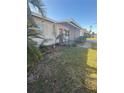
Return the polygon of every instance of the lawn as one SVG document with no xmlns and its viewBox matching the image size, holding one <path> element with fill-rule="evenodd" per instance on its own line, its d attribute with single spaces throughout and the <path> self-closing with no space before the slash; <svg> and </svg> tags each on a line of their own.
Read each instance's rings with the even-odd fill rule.
<svg viewBox="0 0 124 93">
<path fill-rule="evenodd" d="M 35 93 L 96 93 L 96 50 L 92 49 L 88 49 L 77 47 L 68 47 L 70 48 L 64 47 L 66 48 L 61 48 L 57 50 L 53 54 L 49 54 L 47 59 L 40 63 L 37 68 L 38 68 L 38 73 L 40 73 L 40 77 L 37 81 L 32 83 L 31 91 L 30 93 L 34 93 L 32 91 L 35 90 Z"/>
<path fill-rule="evenodd" d="M 87 40 L 97 40 L 97 38 L 87 38 Z"/>
<path fill-rule="evenodd" d="M 91 89 L 92 89 L 96 90 L 97 84 L 96 85 L 97 80 L 96 82 L 97 78 L 97 74 L 96 76 L 97 70 L 97 65 L 96 61 L 97 63 L 96 59 L 97 53 L 96 49 L 88 49 L 87 63 L 87 73 L 85 81 L 86 81 L 87 86 Z"/>
<path fill-rule="evenodd" d="M 91 67 L 96 68 L 96 50 L 94 49 L 88 49 L 88 56 L 87 65 Z"/>
</svg>

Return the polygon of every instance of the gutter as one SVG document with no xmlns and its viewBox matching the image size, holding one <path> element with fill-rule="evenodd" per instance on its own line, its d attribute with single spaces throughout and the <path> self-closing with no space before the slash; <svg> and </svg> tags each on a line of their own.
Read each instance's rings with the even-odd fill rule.
<svg viewBox="0 0 124 93">
<path fill-rule="evenodd" d="M 42 17 L 40 14 L 32 12 L 32 16 L 35 16 L 46 20 L 54 23 L 58 23 L 57 22 L 51 19 L 46 17 Z"/>
</svg>

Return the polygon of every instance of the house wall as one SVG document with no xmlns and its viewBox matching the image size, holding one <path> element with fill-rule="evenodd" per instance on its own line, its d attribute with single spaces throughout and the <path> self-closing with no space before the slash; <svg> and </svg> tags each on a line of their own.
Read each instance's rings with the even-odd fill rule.
<svg viewBox="0 0 124 93">
<path fill-rule="evenodd" d="M 80 32 L 80 36 L 84 36 L 84 31 L 85 33 L 84 29 L 81 29 Z"/>
<path fill-rule="evenodd" d="M 70 40 L 68 41 L 72 41 L 79 37 L 81 33 L 79 28 L 76 27 L 66 22 L 62 23 L 56 23 L 45 19 L 40 17 L 34 16 L 33 15 L 34 20 L 36 23 L 37 24 L 43 25 L 38 27 L 41 27 L 42 31 L 41 29 L 41 33 L 46 40 L 47 38 L 47 42 L 44 42 L 44 45 L 52 45 L 59 42 L 59 39 L 55 39 L 57 38 L 57 35 L 58 37 L 60 33 L 60 29 L 62 29 L 64 33 L 65 29 L 67 31 L 69 31 L 69 36 L 66 36 L 64 37 L 65 41 Z M 36 39 L 34 39 L 38 44 L 39 46 L 43 41 L 43 39 L 34 38 Z"/>
<path fill-rule="evenodd" d="M 47 39 L 47 42 L 44 43 L 44 45 L 51 45 L 55 43 L 55 33 L 54 33 L 56 28 L 55 23 L 44 19 L 43 18 L 35 17 L 36 16 L 33 17 L 35 22 L 38 24 L 44 25 L 43 26 L 43 30 L 41 32 L 44 38 Z M 39 46 L 43 41 L 43 39 L 35 39 L 35 42 L 36 40 Z"/>
<path fill-rule="evenodd" d="M 70 31 L 69 38 L 69 40 L 74 40 L 80 36 L 80 29 L 77 28 L 67 23 L 59 23 L 59 26 L 57 30 L 59 30 L 59 28 L 65 29 Z"/>
</svg>

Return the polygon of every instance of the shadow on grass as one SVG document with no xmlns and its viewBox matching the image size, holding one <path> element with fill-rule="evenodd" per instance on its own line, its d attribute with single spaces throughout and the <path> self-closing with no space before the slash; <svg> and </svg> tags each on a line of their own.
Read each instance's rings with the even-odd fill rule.
<svg viewBox="0 0 124 93">
<path fill-rule="evenodd" d="M 42 62 L 38 64 L 37 68 L 36 73 L 39 78 L 35 81 L 30 83 L 28 83 L 28 93 L 96 93 L 96 89 L 93 89 L 88 86 L 93 86 L 89 84 L 88 85 L 86 81 L 87 79 L 92 81 L 93 80 L 89 78 L 88 75 L 93 72 L 93 73 L 95 72 L 96 74 L 96 69 L 87 65 L 88 49 L 85 49 L 77 47 L 70 47 L 68 48 L 62 48 L 56 51 L 57 52 L 53 54 L 49 54 L 48 58 Z"/>
<path fill-rule="evenodd" d="M 96 85 L 94 89 L 94 85 L 90 83 L 87 82 L 90 82 L 96 83 L 96 79 L 97 78 L 93 78 L 89 77 L 90 74 L 95 73 L 96 75 L 97 69 L 88 65 L 87 66 L 88 56 L 88 50 L 89 49 L 85 48 L 83 50 L 83 67 L 84 75 L 82 77 L 82 86 L 78 87 L 75 91 L 74 93 L 97 93 Z M 92 48 L 96 50 L 98 49 L 94 48 Z M 95 81 L 93 81 L 94 79 Z"/>
</svg>

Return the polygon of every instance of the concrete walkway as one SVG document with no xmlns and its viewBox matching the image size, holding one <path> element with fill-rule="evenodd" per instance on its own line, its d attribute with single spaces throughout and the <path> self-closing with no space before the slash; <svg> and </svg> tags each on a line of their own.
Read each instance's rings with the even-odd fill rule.
<svg viewBox="0 0 124 93">
<path fill-rule="evenodd" d="M 86 40 L 86 42 L 95 43 L 97 43 L 97 40 Z"/>
</svg>

